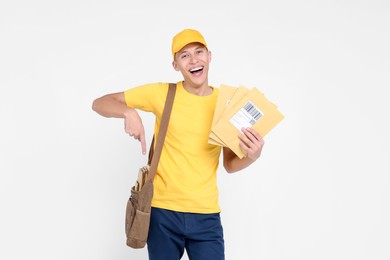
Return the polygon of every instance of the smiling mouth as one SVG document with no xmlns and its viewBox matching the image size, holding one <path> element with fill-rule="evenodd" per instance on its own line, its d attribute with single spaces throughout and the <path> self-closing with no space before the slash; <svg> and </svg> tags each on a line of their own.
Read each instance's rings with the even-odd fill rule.
<svg viewBox="0 0 390 260">
<path fill-rule="evenodd" d="M 194 68 L 190 70 L 190 73 L 194 74 L 195 73 L 201 72 L 203 69 L 203 67 L 196 67 L 198 68 Z"/>
</svg>

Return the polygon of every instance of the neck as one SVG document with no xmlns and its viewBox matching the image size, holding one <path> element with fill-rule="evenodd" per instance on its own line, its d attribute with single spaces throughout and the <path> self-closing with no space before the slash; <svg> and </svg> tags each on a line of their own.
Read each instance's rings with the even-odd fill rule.
<svg viewBox="0 0 390 260">
<path fill-rule="evenodd" d="M 191 85 L 184 81 L 183 84 L 184 89 L 188 92 L 194 95 L 201 96 L 207 96 L 212 94 L 213 93 L 213 89 L 208 85 L 208 82 L 202 85 Z"/>
</svg>

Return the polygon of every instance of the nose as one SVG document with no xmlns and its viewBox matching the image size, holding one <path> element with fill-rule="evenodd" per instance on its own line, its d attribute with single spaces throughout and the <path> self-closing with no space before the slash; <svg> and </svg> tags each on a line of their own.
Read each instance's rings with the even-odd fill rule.
<svg viewBox="0 0 390 260">
<path fill-rule="evenodd" d="M 190 63 L 192 64 L 196 63 L 198 59 L 197 59 L 196 55 L 190 55 Z"/>
</svg>

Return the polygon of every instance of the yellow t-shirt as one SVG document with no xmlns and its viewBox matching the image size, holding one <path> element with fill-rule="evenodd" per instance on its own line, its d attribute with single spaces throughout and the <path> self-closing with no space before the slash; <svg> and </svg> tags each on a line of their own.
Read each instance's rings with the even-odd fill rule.
<svg viewBox="0 0 390 260">
<path fill-rule="evenodd" d="M 220 207 L 218 201 L 218 193 L 216 172 L 218 167 L 221 147 L 209 144 L 208 141 L 215 108 L 219 92 L 218 88 L 213 88 L 213 93 L 208 96 L 197 96 L 186 91 L 183 87 L 182 82 L 178 82 L 175 99 L 161 156 L 154 181 L 154 194 L 151 206 L 180 212 L 203 213 L 213 213 L 220 212 Z M 168 89 L 168 83 L 145 84 L 125 91 L 126 104 L 130 107 L 154 113 L 156 117 L 155 134 L 156 138 L 160 123 Z"/>
</svg>

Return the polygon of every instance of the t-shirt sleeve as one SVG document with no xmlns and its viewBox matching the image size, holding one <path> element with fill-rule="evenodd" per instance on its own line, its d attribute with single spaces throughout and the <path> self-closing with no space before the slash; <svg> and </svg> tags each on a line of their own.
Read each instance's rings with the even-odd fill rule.
<svg viewBox="0 0 390 260">
<path fill-rule="evenodd" d="M 156 112 L 161 106 L 165 101 L 167 90 L 167 83 L 154 83 L 152 84 L 147 84 L 135 87 L 124 91 L 125 99 L 127 106 L 147 112 Z"/>
</svg>

